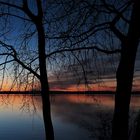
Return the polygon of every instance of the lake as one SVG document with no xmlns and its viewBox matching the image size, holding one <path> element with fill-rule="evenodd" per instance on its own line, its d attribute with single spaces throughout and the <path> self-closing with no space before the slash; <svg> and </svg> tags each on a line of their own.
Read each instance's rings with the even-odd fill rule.
<svg viewBox="0 0 140 140">
<path fill-rule="evenodd" d="M 63 93 L 59 95 L 51 95 L 51 99 L 52 119 L 54 128 L 55 136 L 55 140 L 100 140 L 105 139 L 109 140 L 111 132 L 111 123 L 113 115 L 114 99 L 114 95 L 88 95 L 80 94 L 76 95 L 72 94 L 64 95 Z M 45 134 L 42 113 L 42 107 L 41 100 L 40 96 L 26 95 L 9 95 L 5 94 L 0 96 L 0 139 L 3 140 L 45 140 Z M 130 131 L 132 130 L 134 121 L 140 108 L 140 96 L 135 94 L 132 98 L 131 104 Z"/>
</svg>

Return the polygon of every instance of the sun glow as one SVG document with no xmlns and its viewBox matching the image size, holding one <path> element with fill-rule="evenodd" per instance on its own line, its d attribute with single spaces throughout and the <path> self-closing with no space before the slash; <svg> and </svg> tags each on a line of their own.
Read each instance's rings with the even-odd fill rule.
<svg viewBox="0 0 140 140">
<path fill-rule="evenodd" d="M 116 89 L 116 80 L 105 79 L 104 81 L 100 83 L 90 84 L 85 86 L 85 84 L 73 85 L 75 84 L 64 85 L 58 84 L 60 83 L 56 81 L 54 85 L 52 81 L 50 83 L 50 90 L 53 91 L 67 91 L 72 92 L 76 91 L 76 92 L 80 91 L 78 92 L 85 91 L 115 91 Z M 30 91 L 32 90 L 31 87 L 25 89 L 25 85 L 16 85 L 12 86 L 12 80 L 6 80 L 1 87 L 1 91 L 23 91 L 27 90 L 25 91 Z M 140 80 L 134 80 L 133 85 L 133 91 L 139 91 L 140 89 L 139 84 L 140 86 Z M 37 89 L 39 89 L 40 86 L 39 85 Z"/>
</svg>

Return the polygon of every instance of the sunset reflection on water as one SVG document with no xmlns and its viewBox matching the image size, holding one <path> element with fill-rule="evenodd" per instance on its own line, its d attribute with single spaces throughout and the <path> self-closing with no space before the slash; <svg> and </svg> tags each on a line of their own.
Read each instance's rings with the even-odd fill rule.
<svg viewBox="0 0 140 140">
<path fill-rule="evenodd" d="M 101 134 L 105 134 L 107 139 L 109 140 L 109 138 L 111 131 L 111 123 L 113 115 L 114 101 L 114 95 L 97 95 L 75 94 L 59 94 L 55 95 L 51 95 L 51 99 L 52 119 L 54 128 L 55 136 L 55 140 L 74 140 L 72 139 L 81 140 L 90 140 L 90 139 L 94 140 L 100 137 L 104 138 Z M 41 96 L 25 95 L 10 95 L 6 94 L 4 95 L 0 95 L 0 140 L 9 140 L 13 139 L 24 140 L 45 140 L 45 134 L 43 122 Z M 136 95 L 132 97 L 131 106 L 131 111 L 136 113 L 140 108 L 140 95 Z M 104 131 L 108 128 L 110 128 L 108 131 Z"/>
<path fill-rule="evenodd" d="M 34 140 L 44 140 L 44 131 L 42 118 L 41 107 L 40 97 L 39 96 L 33 97 L 29 95 L 0 95 L 0 113 L 1 111 L 0 118 L 0 139 L 3 140 Z"/>
</svg>

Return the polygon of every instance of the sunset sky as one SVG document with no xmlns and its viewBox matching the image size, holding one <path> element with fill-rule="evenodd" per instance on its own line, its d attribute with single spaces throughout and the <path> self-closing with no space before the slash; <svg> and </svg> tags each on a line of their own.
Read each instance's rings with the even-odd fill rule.
<svg viewBox="0 0 140 140">
<path fill-rule="evenodd" d="M 95 90 L 95 91 L 102 90 L 108 90 L 115 91 L 116 83 L 115 72 L 116 72 L 119 60 L 119 56 L 115 55 L 109 56 L 99 53 L 84 51 L 80 56 L 77 52 L 75 54 L 79 59 L 84 66 L 87 83 L 85 87 L 85 81 L 82 68 L 79 64 L 79 62 L 70 55 L 66 53 L 59 55 L 53 56 L 47 59 L 47 69 L 50 86 L 50 90 L 70 91 L 74 91 Z M 5 41 L 8 45 L 13 45 L 19 54 L 20 59 L 27 64 L 38 55 L 37 42 L 37 34 L 35 31 L 35 26 L 28 21 L 24 21 L 16 17 L 11 17 L 8 22 L 2 19 L 2 23 L 0 28 L 2 31 L 0 35 L 0 39 Z M 0 81 L 2 85 L 1 90 L 6 91 L 10 89 L 13 82 L 15 83 L 11 90 L 18 90 L 16 83 L 20 82 L 22 83 L 21 90 L 25 89 L 26 76 L 28 73 L 28 71 L 22 71 L 22 67 L 12 62 L 12 63 L 7 64 L 4 76 L 3 74 L 3 65 L 0 66 L 1 69 L 0 74 Z M 62 20 L 62 22 L 58 22 L 58 25 L 54 26 L 54 24 L 50 25 L 45 23 L 44 27 L 47 35 L 53 36 L 59 33 L 65 33 L 65 30 L 68 28 L 65 20 Z M 68 48 L 70 43 L 68 40 L 65 44 L 61 43 L 64 41 L 52 40 L 46 39 L 46 55 L 60 48 L 61 45 L 62 49 L 66 44 Z M 134 75 L 133 90 L 140 90 L 140 46 L 137 55 Z M 108 46 L 112 43 L 107 42 L 108 40 L 102 36 L 104 34 L 101 34 L 96 37 L 96 42 L 94 41 L 94 37 L 89 37 L 89 40 L 83 42 L 78 44 L 78 47 L 89 46 L 95 44 L 99 45 L 99 43 L 105 42 L 109 50 L 112 46 Z M 55 7 L 46 7 L 43 4 L 45 11 L 46 9 L 49 11 L 46 16 L 48 21 L 54 18 L 52 15 L 57 14 L 56 12 L 60 7 L 56 10 Z M 17 14 L 19 16 L 23 16 L 24 18 L 28 18 L 26 15 L 19 11 L 11 8 L 10 10 L 13 14 Z M 29 6 L 35 15 L 37 11 L 36 8 L 35 3 L 31 0 Z M 32 63 L 33 69 L 38 69 L 38 59 Z M 114 38 L 113 42 L 113 47 L 119 46 L 120 44 L 118 40 Z M 32 74 L 30 76 L 26 84 L 31 85 Z M 7 58 L 3 56 L 0 59 L 0 63 L 3 63 Z M 22 73 L 17 81 L 13 78 L 18 75 L 21 71 Z M 15 4 L 21 6 L 21 4 L 19 1 Z M 0 51 L 7 52 L 7 50 L 2 50 L 2 47 Z M 32 38 L 28 37 L 33 33 Z M 87 20 L 89 23 L 92 18 Z M 96 57 L 91 56 L 95 53 Z M 1 35 L 5 33 L 6 37 Z M 8 60 L 11 60 L 11 57 L 8 57 Z M 75 17 L 79 14 L 76 12 Z M 88 55 L 83 56 L 86 52 Z M 83 25 L 84 30 L 86 25 Z M 7 11 L 6 7 L 5 9 L 6 13 Z M 3 77 L 5 78 L 3 82 Z M 36 71 L 39 73 L 39 70 Z M 73 18 L 70 20 L 74 20 Z M 31 89 L 29 87 L 27 89 Z M 67 55 L 67 57 L 64 56 Z"/>
</svg>

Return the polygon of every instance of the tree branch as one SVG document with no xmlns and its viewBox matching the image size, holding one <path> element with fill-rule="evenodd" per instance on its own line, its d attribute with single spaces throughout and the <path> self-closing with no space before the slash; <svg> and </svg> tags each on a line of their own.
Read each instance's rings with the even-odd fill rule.
<svg viewBox="0 0 140 140">
<path fill-rule="evenodd" d="M 123 16 L 123 12 L 132 4 L 132 1 L 131 0 L 126 2 L 127 3 L 125 3 L 118 9 L 114 8 L 116 7 L 106 2 L 106 0 L 100 0 L 103 2 L 103 6 L 109 11 L 112 13 L 114 13 L 120 16 L 120 18 L 122 18 L 125 22 L 130 23 L 130 21 L 126 18 Z M 120 9 L 121 11 L 119 11 Z M 121 9 L 122 9 L 123 10 L 121 10 Z"/>
<path fill-rule="evenodd" d="M 38 12 L 38 18 L 41 18 L 42 20 L 43 16 L 42 8 L 41 4 L 41 0 L 36 0 L 37 4 Z"/>
<path fill-rule="evenodd" d="M 105 50 L 100 48 L 96 46 L 93 46 L 89 47 L 85 47 L 77 48 L 67 49 L 57 50 L 50 53 L 46 55 L 46 59 L 47 58 L 55 54 L 60 53 L 67 52 L 71 52 L 81 50 L 90 50 L 90 49 L 99 51 L 100 52 L 104 53 L 109 55 L 110 54 L 120 53 L 122 51 L 120 49 L 110 50 Z"/>
<path fill-rule="evenodd" d="M 6 61 L 2 63 L 0 63 L 0 67 L 1 66 L 14 61 L 14 59 L 8 61 Z"/>
<path fill-rule="evenodd" d="M 110 28 L 113 32 L 121 41 L 121 42 L 125 42 L 126 40 L 126 36 L 117 29 L 117 27 L 115 27 L 115 25 L 120 19 L 120 18 L 124 19 L 123 14 L 124 11 L 130 6 L 131 2 L 132 1 L 129 1 L 120 8 L 123 10 L 120 11 L 116 9 L 115 10 L 116 15 L 113 20 L 109 23 L 110 27 Z M 104 2 L 106 9 L 107 7 L 108 9 L 107 4 L 105 0 L 101 0 Z M 122 9 L 122 8 L 124 5 L 125 7 Z"/>
<path fill-rule="evenodd" d="M 18 18 L 23 20 L 30 21 L 32 20 L 19 16 L 14 14 L 8 13 L 5 12 L 5 13 L 0 14 L 0 16 L 10 16 Z"/>
<path fill-rule="evenodd" d="M 40 79 L 40 75 L 35 72 L 32 68 L 30 68 L 27 66 L 15 56 L 14 55 L 14 60 L 18 63 L 24 68 L 29 71 L 33 74 L 39 79 Z"/>
<path fill-rule="evenodd" d="M 120 32 L 117 28 L 116 26 L 115 28 L 115 24 L 120 20 L 120 16 L 118 15 L 112 20 L 113 21 L 109 23 L 110 27 L 110 28 L 115 35 L 122 41 L 120 42 L 124 42 L 126 40 L 126 36 Z"/>
<path fill-rule="evenodd" d="M 38 17 L 34 15 L 30 10 L 28 6 L 28 4 L 27 0 L 23 0 L 23 8 L 22 8 L 24 12 L 29 16 L 27 17 L 30 17 L 33 22 L 36 22 L 36 17 Z"/>
<path fill-rule="evenodd" d="M 19 9 L 19 10 L 23 11 L 23 8 L 19 6 L 6 2 L 0 1 L 0 4 L 7 6 L 9 6 L 13 8 Z"/>
<path fill-rule="evenodd" d="M 108 24 L 109 26 L 110 22 L 105 22 L 95 25 L 88 30 L 78 35 L 67 35 L 67 33 L 63 32 L 63 35 L 58 36 L 50 37 L 46 35 L 45 36 L 46 38 L 51 39 L 58 39 L 69 38 L 73 38 L 80 37 L 91 32 L 92 32 L 90 35 L 102 30 L 108 29 Z"/>
<path fill-rule="evenodd" d="M 114 24 L 113 26 L 111 22 L 110 27 L 111 31 L 122 41 L 120 42 L 124 42 L 126 40 L 126 36 L 119 31 L 115 26 Z"/>
<path fill-rule="evenodd" d="M 18 63 L 24 68 L 29 71 L 33 74 L 39 79 L 40 79 L 40 75 L 31 68 L 26 65 L 17 57 L 17 53 L 13 46 L 11 45 L 9 45 L 1 41 L 0 42 L 0 43 L 2 46 L 10 48 L 13 52 L 12 54 L 12 52 L 8 53 L 0 53 L 0 55 L 5 55 L 12 56 L 17 63 Z"/>
</svg>

